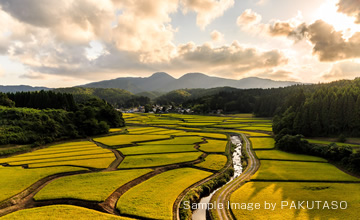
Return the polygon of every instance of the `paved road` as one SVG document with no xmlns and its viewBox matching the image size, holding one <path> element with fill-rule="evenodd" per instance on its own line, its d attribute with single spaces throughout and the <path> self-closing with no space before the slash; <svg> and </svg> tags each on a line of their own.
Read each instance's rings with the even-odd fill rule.
<svg viewBox="0 0 360 220">
<path fill-rule="evenodd" d="M 219 192 L 219 194 L 214 194 L 217 195 L 216 199 L 216 203 L 218 204 L 222 203 L 226 208 L 222 209 L 218 209 L 216 210 L 217 216 L 219 219 L 224 220 L 233 219 L 233 218 L 230 212 L 227 208 L 227 204 L 231 194 L 234 191 L 238 188 L 240 184 L 244 183 L 247 180 L 256 172 L 260 164 L 258 160 L 254 155 L 254 154 L 251 150 L 251 146 L 249 141 L 247 137 L 243 134 L 241 134 L 241 135 L 244 141 L 245 139 L 246 145 L 246 151 L 249 157 L 248 164 L 248 165 L 244 172 L 238 177 L 229 183 L 224 186 Z"/>
</svg>

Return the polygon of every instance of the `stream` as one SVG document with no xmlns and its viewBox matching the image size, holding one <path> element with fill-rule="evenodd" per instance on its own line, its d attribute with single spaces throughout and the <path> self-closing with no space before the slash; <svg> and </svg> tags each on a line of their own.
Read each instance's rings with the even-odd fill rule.
<svg viewBox="0 0 360 220">
<path fill-rule="evenodd" d="M 232 178 L 227 182 L 227 184 L 229 183 L 236 178 L 242 173 L 243 169 L 241 163 L 241 150 L 242 146 L 240 137 L 238 136 L 231 136 L 230 139 L 232 143 L 236 146 L 232 155 L 234 174 Z M 199 207 L 203 207 L 194 211 L 192 216 L 192 220 L 203 220 L 207 219 L 206 212 L 207 214 L 207 210 L 205 205 L 201 206 L 197 206 Z M 212 197 L 216 192 L 217 191 L 223 187 L 221 187 L 213 191 L 209 196 L 205 197 L 204 197 L 200 200 L 199 204 L 208 204 L 210 201 Z"/>
</svg>

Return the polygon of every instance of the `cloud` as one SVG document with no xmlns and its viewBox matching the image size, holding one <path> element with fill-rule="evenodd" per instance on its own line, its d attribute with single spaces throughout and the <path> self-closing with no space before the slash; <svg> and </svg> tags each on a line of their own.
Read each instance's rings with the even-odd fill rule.
<svg viewBox="0 0 360 220">
<path fill-rule="evenodd" d="M 281 70 L 268 69 L 263 72 L 255 74 L 254 76 L 260 77 L 263 78 L 269 78 L 274 80 L 289 81 L 299 81 L 299 79 L 298 77 L 294 77 L 293 73 L 289 71 L 280 69 Z"/>
<path fill-rule="evenodd" d="M 250 9 L 246 9 L 237 19 L 237 25 L 240 26 L 247 26 L 256 24 L 260 23 L 261 19 L 262 19 L 261 15 L 258 14 Z"/>
<path fill-rule="evenodd" d="M 209 72 L 220 74 L 225 73 L 231 74 L 233 76 L 239 76 L 251 71 L 280 66 L 287 64 L 288 60 L 279 50 L 261 51 L 255 48 L 246 48 L 242 46 L 235 40 L 231 45 L 216 48 L 212 48 L 208 43 L 200 46 L 183 45 L 188 49 L 184 50 L 182 47 L 182 53 L 170 63 L 175 67 L 182 66 L 198 69 L 199 68 L 204 68 Z"/>
<path fill-rule="evenodd" d="M 332 65 L 331 69 L 322 76 L 325 80 L 329 80 L 350 79 L 354 79 L 355 77 L 359 77 L 360 71 L 360 64 L 359 62 L 349 61 L 346 61 L 338 63 Z"/>
<path fill-rule="evenodd" d="M 334 30 L 333 26 L 330 25 L 321 20 L 318 20 L 312 24 L 308 28 L 308 37 L 310 41 L 313 45 L 313 53 L 318 55 L 320 61 L 335 61 L 354 58 L 360 57 L 360 32 L 355 33 L 354 35 L 347 40 L 344 39 L 342 32 L 338 32 Z"/>
<path fill-rule="evenodd" d="M 223 15 L 225 11 L 232 7 L 235 3 L 234 0 L 180 0 L 183 6 L 183 12 L 186 13 L 189 11 L 193 11 L 198 14 L 197 15 L 197 25 L 202 29 L 203 29 L 215 19 Z"/>
<path fill-rule="evenodd" d="M 25 73 L 27 74 L 23 74 L 19 76 L 19 78 L 30 79 L 43 79 L 47 78 L 42 74 L 36 73 Z"/>
<path fill-rule="evenodd" d="M 346 14 L 346 15 L 351 16 L 356 18 L 356 23 L 359 24 L 360 24 L 360 4 L 359 0 L 340 0 L 337 5 L 338 7 L 338 12 Z"/>
<path fill-rule="evenodd" d="M 212 31 L 210 35 L 212 40 L 212 41 L 216 42 L 220 42 L 223 41 L 224 37 L 224 35 L 220 32 L 216 30 Z"/>
</svg>

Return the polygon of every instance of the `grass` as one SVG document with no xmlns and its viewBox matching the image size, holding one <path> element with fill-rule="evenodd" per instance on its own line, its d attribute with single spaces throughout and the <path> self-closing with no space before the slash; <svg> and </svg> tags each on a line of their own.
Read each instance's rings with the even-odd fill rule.
<svg viewBox="0 0 360 220">
<path fill-rule="evenodd" d="M 50 205 L 52 206 L 47 206 L 22 210 L 9 214 L 0 218 L 3 220 L 12 220 L 16 219 L 27 220 L 34 220 L 32 219 L 41 220 L 46 220 L 50 219 L 54 220 L 73 219 L 90 219 L 113 220 L 130 220 L 131 218 L 122 217 L 104 213 L 97 211 L 76 206 L 66 205 Z"/>
<path fill-rule="evenodd" d="M 227 161 L 227 157 L 223 155 L 208 155 L 205 159 L 205 161 L 195 165 L 195 166 L 208 169 L 215 170 L 220 170 L 225 166 Z"/>
<path fill-rule="evenodd" d="M 360 147 L 360 145 L 352 144 L 337 142 L 328 141 L 324 140 L 312 139 L 304 139 L 306 140 L 310 143 L 324 145 L 330 145 L 328 144 L 334 143 L 339 146 L 347 146 L 356 147 Z"/>
<path fill-rule="evenodd" d="M 132 147 L 122 148 L 117 149 L 122 152 L 125 155 L 131 155 L 144 154 L 163 153 L 182 152 L 196 152 L 198 151 L 194 148 L 194 144 L 184 145 L 153 145 L 150 144 L 146 145 L 141 145 Z"/>
<path fill-rule="evenodd" d="M 51 175 L 65 172 L 86 170 L 82 168 L 70 167 L 52 167 L 46 168 L 28 169 L 24 169 L 20 167 L 0 167 L 0 201 L 2 201 L 21 192 L 29 187 L 36 182 L 45 177 Z"/>
<path fill-rule="evenodd" d="M 0 163 L 7 163 L 11 165 L 22 165 L 26 164 L 30 167 L 35 167 L 58 166 L 64 165 L 75 166 L 83 166 L 97 168 L 107 168 L 115 158 L 114 154 L 110 151 L 102 148 L 98 146 L 91 142 L 71 142 L 63 144 L 54 145 L 44 149 L 37 150 L 32 152 L 19 155 L 7 158 L 0 159 Z"/>
<path fill-rule="evenodd" d="M 248 132 L 240 132 L 243 133 L 246 135 L 251 137 L 252 136 L 271 136 L 271 135 L 263 133 L 254 132 L 250 132 L 246 131 Z"/>
<path fill-rule="evenodd" d="M 312 181 L 360 181 L 360 179 L 349 175 L 341 171 L 334 166 L 330 164 L 326 163 L 308 162 L 280 161 L 276 161 L 262 160 L 260 168 L 251 179 L 262 180 L 278 180 L 301 181 L 301 180 Z"/>
<path fill-rule="evenodd" d="M 272 127 L 262 126 L 264 127 L 260 126 L 251 126 L 247 127 L 242 127 L 239 129 L 246 130 L 250 130 L 259 131 L 263 131 L 272 132 Z"/>
<path fill-rule="evenodd" d="M 250 138 L 250 140 L 252 144 L 252 148 L 256 150 L 263 149 L 273 149 L 275 146 L 275 140 L 272 138 Z"/>
<path fill-rule="evenodd" d="M 120 165 L 119 168 L 135 168 L 150 167 L 161 166 L 178 163 L 192 161 L 197 159 L 203 154 L 200 152 L 186 152 L 184 153 L 179 153 L 159 154 L 143 155 L 129 156 L 125 157 L 125 158 Z"/>
<path fill-rule="evenodd" d="M 125 193 L 119 200 L 116 206 L 120 213 L 120 214 L 124 214 L 138 216 L 143 218 L 162 219 L 172 219 L 173 211 L 173 205 L 178 195 L 188 187 L 201 180 L 211 175 L 212 173 L 207 172 L 190 168 L 182 168 L 165 172 L 154 177 L 134 187 Z"/>
<path fill-rule="evenodd" d="M 217 123 L 212 123 L 202 122 L 198 123 L 194 122 L 182 122 L 184 123 L 179 123 L 179 125 L 191 127 L 193 126 L 196 127 L 202 127 L 214 125 Z"/>
<path fill-rule="evenodd" d="M 183 137 L 176 137 L 172 139 L 167 140 L 155 141 L 140 143 L 143 145 L 187 145 L 196 143 L 203 142 L 202 138 L 197 136 L 187 136 Z"/>
<path fill-rule="evenodd" d="M 113 135 L 115 136 L 102 137 L 98 138 L 94 138 L 95 141 L 102 143 L 106 145 L 111 146 L 126 145 L 138 142 L 147 141 L 153 140 L 170 138 L 170 136 L 168 135 Z"/>
<path fill-rule="evenodd" d="M 110 128 L 109 131 L 111 133 L 118 132 L 122 132 L 123 129 L 121 128 Z"/>
<path fill-rule="evenodd" d="M 232 211 L 237 219 L 271 219 L 275 220 L 280 219 L 358 219 L 358 211 L 360 208 L 360 184 L 348 184 L 326 183 L 288 183 L 248 182 L 232 194 L 230 200 L 231 203 L 261 203 L 261 208 L 256 210 L 232 209 Z M 292 201 L 309 201 L 309 209 L 296 209 L 287 207 L 281 208 L 281 201 L 287 201 L 290 205 Z M 348 205 L 348 209 L 326 209 L 328 208 L 322 209 L 324 201 L 346 201 Z M 312 201 L 322 201 L 320 209 L 310 209 L 312 205 Z M 276 204 L 274 211 L 264 208 L 264 202 Z M 302 206 L 306 207 L 306 202 L 304 202 Z"/>
<path fill-rule="evenodd" d="M 109 172 L 103 172 L 83 174 L 65 177 L 56 180 L 47 185 L 36 194 L 34 198 L 36 200 L 69 199 L 78 199 L 90 201 L 100 202 L 104 201 L 118 188 L 128 182 L 147 173 L 153 171 L 150 169 L 140 169 L 138 170 L 125 170 Z"/>
<path fill-rule="evenodd" d="M 324 159 L 319 157 L 311 156 L 307 155 L 297 154 L 288 153 L 283 151 L 277 150 L 258 150 L 257 149 L 256 154 L 259 159 L 263 159 L 282 160 L 289 160 L 308 161 L 313 161 L 326 162 L 328 161 Z"/>
<path fill-rule="evenodd" d="M 226 149 L 227 141 L 217 140 L 206 139 L 208 143 L 202 144 L 200 145 L 200 149 L 206 152 L 219 152 L 224 153 Z"/>
</svg>

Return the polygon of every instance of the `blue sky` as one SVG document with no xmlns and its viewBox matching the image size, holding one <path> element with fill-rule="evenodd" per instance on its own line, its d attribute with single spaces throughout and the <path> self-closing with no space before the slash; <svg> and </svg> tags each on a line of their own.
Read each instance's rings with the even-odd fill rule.
<svg viewBox="0 0 360 220">
<path fill-rule="evenodd" d="M 317 83 L 341 79 L 352 79 L 360 75 L 360 6 L 357 0 L 315 0 L 311 1 L 295 0 L 162 0 L 155 1 L 145 0 L 104 0 L 100 2 L 95 0 L 26 0 L 0 0 L 0 85 L 9 85 L 24 84 L 35 86 L 62 87 L 72 86 L 90 82 L 128 76 L 146 77 L 157 71 L 163 71 L 177 77 L 189 72 L 201 72 L 209 75 L 237 79 L 253 76 L 278 80 L 288 80 Z"/>
</svg>

